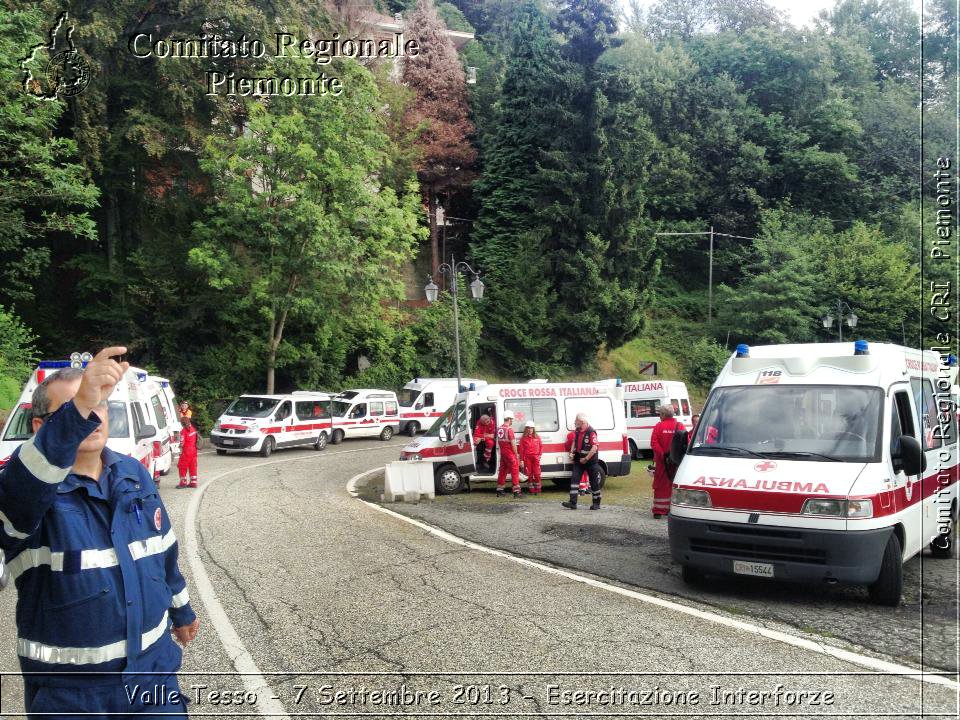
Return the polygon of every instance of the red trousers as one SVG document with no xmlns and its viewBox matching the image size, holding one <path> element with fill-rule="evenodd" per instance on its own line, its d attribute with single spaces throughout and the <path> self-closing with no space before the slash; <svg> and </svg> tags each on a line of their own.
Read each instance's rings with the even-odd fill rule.
<svg viewBox="0 0 960 720">
<path fill-rule="evenodd" d="M 540 493 L 541 489 L 541 477 L 540 456 L 529 454 L 522 457 L 522 461 L 528 478 L 530 493 Z"/>
<path fill-rule="evenodd" d="M 501 489 L 504 487 L 508 472 L 511 476 L 512 482 L 512 487 L 515 492 L 520 490 L 519 479 L 519 465 L 517 457 L 511 449 L 501 452 L 500 462 L 496 488 Z"/>
<path fill-rule="evenodd" d="M 672 482 L 677 468 L 672 468 L 668 470 L 666 461 L 664 457 L 657 457 L 655 461 L 653 484 L 654 497 L 652 510 L 652 514 L 665 515 L 669 513 L 672 491 Z"/>
<path fill-rule="evenodd" d="M 179 474 L 181 479 L 186 479 L 189 472 L 189 478 L 193 480 L 197 479 L 197 453 L 194 451 L 181 455 L 178 462 L 178 466 Z"/>
</svg>

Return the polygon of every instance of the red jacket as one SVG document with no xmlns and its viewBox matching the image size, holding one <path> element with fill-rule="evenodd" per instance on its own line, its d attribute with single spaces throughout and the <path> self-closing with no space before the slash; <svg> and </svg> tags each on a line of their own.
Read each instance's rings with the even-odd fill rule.
<svg viewBox="0 0 960 720">
<path fill-rule="evenodd" d="M 684 426 L 674 418 L 659 421 L 653 429 L 651 437 L 651 447 L 654 454 L 655 460 L 660 460 L 669 453 L 674 433 L 677 430 L 683 430 Z"/>
<path fill-rule="evenodd" d="M 191 425 L 189 425 L 181 430 L 181 455 L 195 455 L 197 452 L 197 442 L 198 434 L 196 429 Z"/>
<path fill-rule="evenodd" d="M 521 458 L 532 455 L 538 458 L 542 455 L 543 444 L 540 436 L 531 436 L 523 435 L 519 441 L 518 449 Z"/>
<path fill-rule="evenodd" d="M 506 452 L 513 453 L 513 445 L 515 441 L 515 434 L 511 424 L 505 423 L 497 429 L 496 438 L 501 455 Z"/>
</svg>

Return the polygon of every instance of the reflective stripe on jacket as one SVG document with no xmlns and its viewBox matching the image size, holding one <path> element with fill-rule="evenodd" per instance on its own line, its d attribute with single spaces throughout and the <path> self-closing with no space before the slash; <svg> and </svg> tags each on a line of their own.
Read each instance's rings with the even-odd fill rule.
<svg viewBox="0 0 960 720">
<path fill-rule="evenodd" d="M 7 557 L 7 573 L 17 584 L 17 649 L 23 671 L 59 673 L 43 677 L 41 682 L 52 685 L 78 685 L 91 681 L 73 671 L 176 672 L 182 655 L 168 632 L 171 619 L 176 626 L 188 625 L 195 619 L 183 578 L 178 568 L 178 543 L 150 472 L 134 459 L 104 448 L 101 481 L 68 473 L 79 445 L 99 424 L 99 417 L 82 418 L 71 401 L 52 414 L 30 441 L 23 443 L 0 474 L 0 543 Z"/>
</svg>

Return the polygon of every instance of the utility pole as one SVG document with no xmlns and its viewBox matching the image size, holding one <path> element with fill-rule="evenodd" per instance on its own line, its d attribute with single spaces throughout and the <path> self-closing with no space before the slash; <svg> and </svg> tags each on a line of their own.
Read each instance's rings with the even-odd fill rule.
<svg viewBox="0 0 960 720">
<path fill-rule="evenodd" d="M 713 265 L 714 243 L 714 226 L 711 224 L 709 235 L 709 254 L 708 301 L 708 324 L 712 323 L 713 293 Z"/>
</svg>

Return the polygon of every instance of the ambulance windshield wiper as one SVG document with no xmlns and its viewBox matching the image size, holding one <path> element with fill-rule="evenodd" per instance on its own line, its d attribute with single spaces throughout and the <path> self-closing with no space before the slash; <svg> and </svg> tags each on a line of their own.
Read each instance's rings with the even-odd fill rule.
<svg viewBox="0 0 960 720">
<path fill-rule="evenodd" d="M 698 453 L 702 451 L 715 451 L 719 453 L 728 453 L 742 455 L 747 455 L 759 458 L 764 458 L 765 455 L 743 448 L 734 446 L 712 445 L 698 445 L 691 449 L 696 450 Z"/>
<path fill-rule="evenodd" d="M 815 458 L 827 461 L 842 462 L 842 460 L 838 458 L 820 453 L 803 451 L 770 451 L 762 454 L 766 457 L 783 459 L 792 458 Z"/>
</svg>

